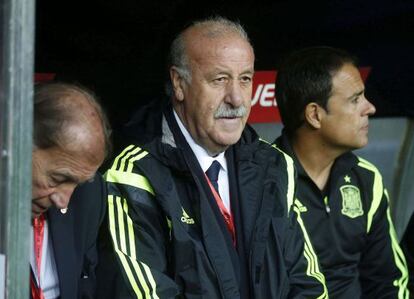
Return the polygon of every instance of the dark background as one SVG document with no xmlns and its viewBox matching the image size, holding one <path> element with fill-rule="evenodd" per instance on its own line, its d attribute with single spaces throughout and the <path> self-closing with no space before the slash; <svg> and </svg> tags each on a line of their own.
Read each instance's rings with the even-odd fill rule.
<svg viewBox="0 0 414 299">
<path fill-rule="evenodd" d="M 313 2 L 285 1 L 155 1 L 123 0 L 118 1 L 100 0 L 82 0 L 63 1 L 37 0 L 35 72 L 50 72 L 58 74 L 55 79 L 78 82 L 94 90 L 100 97 L 115 128 L 126 121 L 132 110 L 154 98 L 162 97 L 166 78 L 166 59 L 169 45 L 174 35 L 194 19 L 216 14 L 240 21 L 248 32 L 256 51 L 256 70 L 274 70 L 289 51 L 306 46 L 325 45 L 344 48 L 359 57 L 361 66 L 371 66 L 372 70 L 367 82 L 367 95 L 377 107 L 377 116 L 414 116 L 414 90 L 413 86 L 414 56 L 414 1 L 343 1 L 338 0 Z"/>
</svg>

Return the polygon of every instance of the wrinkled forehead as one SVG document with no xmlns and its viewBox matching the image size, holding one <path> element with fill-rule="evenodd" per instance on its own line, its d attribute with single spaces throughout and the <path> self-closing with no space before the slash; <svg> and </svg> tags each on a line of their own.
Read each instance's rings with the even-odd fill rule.
<svg viewBox="0 0 414 299">
<path fill-rule="evenodd" d="M 192 28 L 187 31 L 184 36 L 185 46 L 186 52 L 188 57 L 194 59 L 205 57 L 205 55 L 211 56 L 217 54 L 217 51 L 223 50 L 229 48 L 238 48 L 244 51 L 253 58 L 254 56 L 254 52 L 252 47 L 248 40 L 235 31 L 213 32 L 207 30 L 203 28 Z"/>
<path fill-rule="evenodd" d="M 89 153 L 88 156 L 83 150 L 75 151 L 60 151 L 58 161 L 55 161 L 54 170 L 56 173 L 66 178 L 70 181 L 77 184 L 85 182 L 93 178 L 97 170 L 102 162 L 100 159 L 92 158 Z"/>
</svg>

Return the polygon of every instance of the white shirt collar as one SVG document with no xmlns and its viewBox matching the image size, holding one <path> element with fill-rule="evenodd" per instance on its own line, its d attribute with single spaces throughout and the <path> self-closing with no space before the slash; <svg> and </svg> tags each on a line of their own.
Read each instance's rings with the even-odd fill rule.
<svg viewBox="0 0 414 299">
<path fill-rule="evenodd" d="M 204 173 L 208 169 L 214 160 L 216 160 L 220 163 L 223 170 L 227 173 L 227 163 L 225 157 L 224 152 L 221 153 L 214 157 L 209 155 L 207 151 L 202 147 L 196 143 L 186 128 L 177 114 L 175 110 L 173 112 L 179 127 L 184 136 L 186 140 L 196 157 Z"/>
<path fill-rule="evenodd" d="M 210 156 L 206 150 L 202 147 L 196 143 L 174 110 L 174 115 L 179 127 L 185 138 L 190 147 L 195 155 L 204 173 L 211 165 L 214 160 L 216 160 L 220 163 L 221 167 L 219 174 L 218 180 L 219 186 L 219 192 L 226 208 L 229 212 L 231 210 L 230 205 L 230 198 L 228 178 L 227 162 L 225 156 L 224 152 L 221 153 L 214 157 Z"/>
</svg>

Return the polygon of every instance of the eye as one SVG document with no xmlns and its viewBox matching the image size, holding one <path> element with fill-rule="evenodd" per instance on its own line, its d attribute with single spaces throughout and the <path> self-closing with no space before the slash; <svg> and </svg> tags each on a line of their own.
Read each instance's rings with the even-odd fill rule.
<svg viewBox="0 0 414 299">
<path fill-rule="evenodd" d="M 357 104 L 359 102 L 360 96 L 358 96 L 353 98 L 352 98 L 351 102 L 355 104 Z"/>
<path fill-rule="evenodd" d="M 248 83 L 252 82 L 252 77 L 247 75 L 245 75 L 241 77 L 240 81 L 243 83 Z"/>
<path fill-rule="evenodd" d="M 213 80 L 214 83 L 222 83 L 227 81 L 227 77 L 223 76 L 219 76 L 221 77 L 218 77 L 214 79 Z"/>
<path fill-rule="evenodd" d="M 52 187 L 56 187 L 69 181 L 67 177 L 58 175 L 52 175 L 50 176 L 49 185 Z"/>
</svg>

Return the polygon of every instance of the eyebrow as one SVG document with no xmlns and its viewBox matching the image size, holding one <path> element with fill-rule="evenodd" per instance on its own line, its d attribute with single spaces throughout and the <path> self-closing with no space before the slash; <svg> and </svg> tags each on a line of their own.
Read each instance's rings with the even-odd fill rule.
<svg viewBox="0 0 414 299">
<path fill-rule="evenodd" d="M 348 99 L 352 99 L 356 97 L 358 97 L 364 94 L 365 90 L 365 89 L 362 90 L 353 94 L 349 97 L 348 98 Z"/>
<path fill-rule="evenodd" d="M 215 67 L 211 72 L 212 75 L 217 74 L 222 74 L 231 75 L 231 73 L 228 69 L 219 67 Z M 253 75 L 255 71 L 254 68 L 248 68 L 244 70 L 238 75 L 242 75 L 249 74 Z"/>
</svg>

